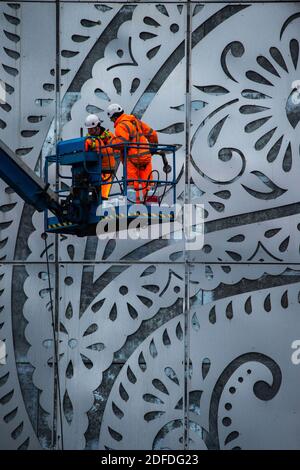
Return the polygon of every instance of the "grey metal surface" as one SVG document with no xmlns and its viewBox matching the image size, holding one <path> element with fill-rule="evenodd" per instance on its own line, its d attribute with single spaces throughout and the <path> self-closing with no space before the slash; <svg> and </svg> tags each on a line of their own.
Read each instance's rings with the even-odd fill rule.
<svg viewBox="0 0 300 470">
<path fill-rule="evenodd" d="M 185 442 L 183 388 L 189 386 L 189 448 L 299 448 L 298 368 L 291 361 L 291 343 L 298 337 L 299 243 L 299 205 L 297 197 L 299 162 L 298 110 L 290 99 L 292 81 L 300 78 L 298 52 L 300 7 L 298 3 L 238 3 L 192 2 L 192 75 L 191 177 L 191 202 L 203 202 L 207 212 L 204 250 L 189 252 L 190 266 L 184 265 L 183 244 L 164 241 L 105 241 L 59 236 L 59 252 L 55 251 L 54 236 L 48 239 L 53 293 L 59 302 L 60 391 L 64 447 L 75 449 L 122 448 L 182 448 Z M 184 49 L 186 25 L 186 2 L 112 2 L 105 4 L 90 2 L 60 2 L 61 54 L 61 103 L 55 102 L 55 67 L 56 51 L 55 2 L 34 2 L 0 3 L 1 79 L 10 86 L 6 106 L 0 106 L 0 138 L 39 174 L 40 158 L 52 152 L 55 144 L 54 126 L 56 103 L 61 112 L 62 138 L 77 137 L 87 112 L 105 110 L 109 102 L 119 102 L 158 129 L 161 143 L 179 143 L 177 166 L 179 199 L 184 192 L 186 67 Z M 46 266 L 42 214 L 34 213 L 1 182 L 0 228 L 1 286 L 0 339 L 7 340 L 8 364 L 0 367 L 0 448 L 50 448 L 53 425 L 54 394 L 53 379 L 53 337 Z M 189 268 L 191 372 L 184 383 L 184 282 Z M 270 119 L 256 130 L 248 124 L 268 115 Z M 62 446 L 58 413 L 58 447 Z M 270 81 L 268 86 L 252 79 Z M 274 145 L 283 135 L 281 147 Z M 56 269 L 58 290 L 54 292 Z M 226 402 L 233 407 L 223 412 Z M 55 183 L 54 168 L 50 180 Z"/>
<path fill-rule="evenodd" d="M 189 411 L 190 449 L 299 449 L 298 391 L 299 373 L 288 355 L 292 353 L 291 345 L 295 338 L 295 328 L 299 328 L 298 308 L 299 283 L 294 285 L 265 289 L 258 292 L 236 295 L 204 306 L 191 308 L 190 343 L 190 406 Z M 100 448 L 105 449 L 139 449 L 172 450 L 182 448 L 183 420 L 182 402 L 183 398 L 183 367 L 180 358 L 183 353 L 183 317 L 179 316 L 169 321 L 149 336 L 127 361 L 114 384 L 106 408 L 100 433 Z M 130 427 L 133 417 L 135 425 Z"/>
</svg>

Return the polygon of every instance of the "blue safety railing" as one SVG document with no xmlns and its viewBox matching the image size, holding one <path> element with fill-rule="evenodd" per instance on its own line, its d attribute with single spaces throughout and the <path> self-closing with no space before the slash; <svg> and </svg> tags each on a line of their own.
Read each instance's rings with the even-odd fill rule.
<svg viewBox="0 0 300 470">
<path fill-rule="evenodd" d="M 156 190 L 163 189 L 163 197 L 171 190 L 173 194 L 172 197 L 173 204 L 176 203 L 176 145 L 152 144 L 124 143 L 120 152 L 120 145 L 115 144 L 103 146 L 100 142 L 100 151 L 85 151 L 85 143 L 87 139 L 97 140 L 97 138 L 89 136 L 85 138 L 66 141 L 60 144 L 65 144 L 63 150 L 58 143 L 56 156 L 46 156 L 45 173 L 45 180 L 48 184 L 49 174 L 48 168 L 51 163 L 56 163 L 56 175 L 61 179 L 72 180 L 73 186 L 75 169 L 81 166 L 90 179 L 89 181 L 99 188 L 99 199 L 98 203 L 102 204 L 103 201 L 101 187 L 110 183 L 114 189 L 119 185 L 120 191 L 114 192 L 111 190 L 109 197 L 121 195 L 128 199 L 128 187 L 137 183 L 141 185 L 150 183 L 156 186 Z M 148 179 L 128 179 L 127 170 L 127 159 L 131 158 L 129 154 L 130 149 L 138 149 L 142 154 L 150 150 L 153 155 L 152 163 L 159 155 L 164 156 L 165 162 L 171 159 L 172 169 L 169 178 L 166 172 L 162 178 L 157 169 L 152 171 L 152 173 L 157 173 L 159 177 Z M 115 159 L 120 162 L 122 158 L 123 169 L 121 179 L 117 174 L 118 168 L 111 168 L 113 180 L 109 181 L 102 180 L 102 174 L 106 173 L 102 166 L 102 157 L 108 157 L 103 151 L 107 149 L 112 152 Z M 68 176 L 61 173 L 61 166 L 72 166 L 72 176 Z M 60 198 L 69 191 L 67 190 L 56 190 Z M 138 153 L 133 156 L 138 158 Z"/>
</svg>

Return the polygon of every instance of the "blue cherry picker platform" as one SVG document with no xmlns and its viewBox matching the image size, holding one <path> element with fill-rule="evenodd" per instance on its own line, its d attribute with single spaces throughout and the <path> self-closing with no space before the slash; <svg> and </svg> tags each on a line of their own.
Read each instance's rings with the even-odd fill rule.
<svg viewBox="0 0 300 470">
<path fill-rule="evenodd" d="M 76 235 L 80 237 L 96 235 L 98 224 L 108 222 L 115 218 L 116 223 L 115 230 L 126 229 L 132 221 L 144 219 L 146 226 L 154 223 L 173 222 L 175 215 L 174 211 L 176 200 L 176 145 L 156 145 L 151 149 L 155 159 L 157 154 L 163 158 L 163 179 L 157 170 L 153 170 L 150 180 L 129 180 L 127 176 L 127 161 L 129 149 L 135 147 L 142 150 L 142 145 L 124 144 L 122 151 L 122 166 L 119 172 L 113 167 L 109 172 L 106 168 L 104 173 L 111 172 L 111 182 L 102 179 L 102 151 L 108 147 L 103 147 L 98 151 L 86 151 L 86 137 L 58 142 L 56 149 L 56 155 L 46 157 L 44 180 L 38 176 L 0 140 L 0 177 L 26 202 L 39 211 L 44 211 L 45 217 L 45 232 Z M 150 188 L 151 196 L 145 195 L 139 204 L 132 200 L 130 190 L 135 183 Z M 49 176 L 49 169 L 51 165 L 55 165 L 56 182 L 55 189 L 50 189 Z M 111 184 L 111 192 L 108 200 L 103 200 L 101 188 L 107 184 Z M 171 191 L 171 203 L 163 204 L 164 196 Z M 57 181 L 70 181 L 69 185 L 64 185 L 69 189 L 61 189 Z M 115 149 L 115 158 L 120 159 L 120 153 Z M 68 175 L 62 173 L 69 167 L 71 170 Z M 168 158 L 172 158 L 172 166 L 168 163 Z M 110 149 L 116 147 L 111 144 Z"/>
</svg>

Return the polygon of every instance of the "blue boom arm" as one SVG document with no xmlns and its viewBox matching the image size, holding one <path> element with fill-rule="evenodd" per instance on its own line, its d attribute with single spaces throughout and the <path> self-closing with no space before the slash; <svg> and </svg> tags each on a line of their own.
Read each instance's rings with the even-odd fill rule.
<svg viewBox="0 0 300 470">
<path fill-rule="evenodd" d="M 18 157 L 0 140 L 0 178 L 4 180 L 23 200 L 34 207 L 37 211 L 41 212 L 48 209 L 56 215 L 59 216 L 61 212 L 61 207 L 59 201 L 58 195 L 50 189 L 48 184 L 47 184 L 40 178 Z"/>
</svg>

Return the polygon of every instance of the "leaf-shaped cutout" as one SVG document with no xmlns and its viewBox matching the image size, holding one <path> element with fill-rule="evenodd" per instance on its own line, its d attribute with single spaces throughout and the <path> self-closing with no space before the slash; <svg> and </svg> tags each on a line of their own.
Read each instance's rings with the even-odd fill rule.
<svg viewBox="0 0 300 470">
<path fill-rule="evenodd" d="M 270 109 L 269 107 L 253 105 L 244 105 L 239 108 L 240 113 L 243 114 L 247 115 L 249 114 L 253 114 L 265 111 Z"/>
<path fill-rule="evenodd" d="M 98 114 L 104 111 L 103 109 L 98 107 L 94 105 L 88 105 L 86 108 L 87 113 L 92 114 Z"/>
<path fill-rule="evenodd" d="M 105 13 L 113 9 L 109 6 L 104 4 L 94 4 L 94 6 L 95 8 L 103 13 Z"/>
<path fill-rule="evenodd" d="M 155 27 L 156 28 L 160 26 L 160 25 L 157 21 L 150 17 L 146 16 L 143 20 L 146 25 Z"/>
<path fill-rule="evenodd" d="M 11 433 L 11 437 L 15 440 L 19 439 L 18 438 L 21 434 L 23 430 L 24 426 L 23 420 Z"/>
<path fill-rule="evenodd" d="M 268 152 L 267 157 L 268 162 L 272 163 L 277 157 L 281 148 L 282 143 L 283 139 L 284 136 L 282 135 L 275 143 L 270 149 Z"/>
<path fill-rule="evenodd" d="M 293 63 L 295 69 L 296 71 L 298 63 L 299 55 L 299 43 L 296 39 L 292 39 L 290 42 L 290 52 Z"/>
<path fill-rule="evenodd" d="M 268 143 L 270 141 L 274 134 L 277 128 L 276 126 L 275 128 L 274 128 L 266 133 L 256 141 L 255 145 L 255 149 L 258 151 L 262 150 Z"/>
<path fill-rule="evenodd" d="M 112 410 L 114 414 L 117 418 L 122 419 L 124 416 L 124 414 L 120 408 L 113 402 L 112 403 Z"/>
<path fill-rule="evenodd" d="M 268 294 L 265 299 L 264 304 L 264 308 L 266 312 L 270 312 L 271 310 L 271 298 L 270 294 Z"/>
<path fill-rule="evenodd" d="M 273 86 L 273 84 L 268 80 L 260 74 L 254 71 L 251 70 L 246 72 L 246 77 L 250 80 L 257 83 L 269 86 Z"/>
<path fill-rule="evenodd" d="M 271 47 L 270 49 L 270 53 L 272 57 L 282 69 L 288 72 L 288 70 L 284 59 L 281 53 L 278 48 L 274 47 Z"/>
<path fill-rule="evenodd" d="M 23 451 L 28 450 L 29 445 L 30 441 L 30 440 L 29 436 L 23 443 L 22 441 L 22 444 L 17 447 L 18 452 L 19 450 Z"/>
<path fill-rule="evenodd" d="M 143 272 L 140 277 L 144 277 L 155 273 L 156 272 L 156 268 L 153 264 L 152 266 L 147 267 Z"/>
<path fill-rule="evenodd" d="M 230 433 L 226 438 L 224 442 L 224 445 L 226 445 L 234 440 L 239 437 L 239 433 L 236 431 L 234 431 Z"/>
<path fill-rule="evenodd" d="M 0 398 L 0 404 L 2 405 L 6 405 L 12 398 L 14 394 L 14 390 L 12 390 Z"/>
<path fill-rule="evenodd" d="M 8 237 L 6 238 L 5 239 L 0 241 L 0 249 L 2 249 L 6 246 L 8 239 Z"/>
<path fill-rule="evenodd" d="M 119 387 L 119 391 L 120 397 L 121 397 L 123 401 L 127 402 L 129 400 L 129 396 L 122 383 L 121 383 Z"/>
<path fill-rule="evenodd" d="M 135 320 L 136 319 L 138 318 L 138 313 L 134 307 L 129 303 L 127 301 L 127 306 L 130 317 Z"/>
<path fill-rule="evenodd" d="M 100 299 L 102 300 L 98 301 L 94 304 L 93 304 L 91 308 L 94 313 L 98 312 L 101 308 L 103 305 L 105 301 L 105 299 Z"/>
<path fill-rule="evenodd" d="M 20 19 L 14 16 L 10 15 L 6 13 L 3 13 L 4 16 L 9 23 L 15 26 L 19 25 L 20 23 Z"/>
<path fill-rule="evenodd" d="M 9 372 L 4 375 L 5 376 L 0 377 L 0 387 L 4 386 L 7 381 L 9 377 L 10 373 Z M 3 358 L 2 356 L 0 359 L 2 360 Z"/>
<path fill-rule="evenodd" d="M 101 21 L 97 20 L 99 21 L 93 21 L 86 19 L 82 19 L 80 22 L 83 27 L 89 28 L 101 25 Z"/>
<path fill-rule="evenodd" d="M 224 190 L 220 191 L 219 191 L 213 194 L 216 196 L 223 199 L 228 199 L 232 196 L 231 195 L 230 191 Z"/>
<path fill-rule="evenodd" d="M 241 94 L 244 98 L 253 99 L 264 99 L 271 98 L 270 96 L 255 90 L 249 89 L 244 89 L 241 93 Z"/>
<path fill-rule="evenodd" d="M 291 143 L 289 143 L 286 150 L 283 160 L 282 167 L 285 172 L 289 172 L 291 170 L 292 166 L 292 156 Z"/>
<path fill-rule="evenodd" d="M 138 88 L 140 84 L 140 79 L 138 78 L 134 78 L 132 82 L 130 92 L 131 94 L 135 93 L 135 92 Z"/>
<path fill-rule="evenodd" d="M 208 135 L 208 143 L 209 147 L 213 147 L 217 141 L 217 140 L 224 125 L 228 117 L 228 115 L 215 124 L 211 130 Z"/>
<path fill-rule="evenodd" d="M 202 362 L 201 368 L 202 374 L 203 381 L 205 379 L 209 371 L 211 366 L 211 362 L 209 358 L 204 358 Z"/>
<path fill-rule="evenodd" d="M 90 370 L 93 366 L 93 362 L 91 360 L 81 353 L 80 354 L 81 358 L 83 363 L 86 368 Z"/>
<path fill-rule="evenodd" d="M 212 280 L 214 276 L 213 275 L 213 271 L 211 267 L 207 265 L 205 267 L 205 274 L 206 278 L 211 280 L 211 278 Z"/>
<path fill-rule="evenodd" d="M 10 112 L 12 108 L 8 103 L 1 103 L 0 101 L 0 108 L 4 110 L 6 112 Z"/>
<path fill-rule="evenodd" d="M 156 9 L 162 14 L 168 17 L 169 17 L 169 14 L 165 6 L 161 4 L 157 5 L 156 4 Z"/>
<path fill-rule="evenodd" d="M 139 36 L 140 38 L 141 39 L 145 41 L 157 37 L 157 35 L 149 32 L 141 32 Z"/>
<path fill-rule="evenodd" d="M 180 133 L 184 131 L 184 123 L 180 122 L 176 123 L 175 123 L 165 128 L 157 130 L 157 132 L 167 134 L 176 134 Z"/>
<path fill-rule="evenodd" d="M 156 285 L 150 284 L 152 285 L 143 285 L 142 288 L 154 293 L 158 293 L 160 289 L 160 287 Z"/>
<path fill-rule="evenodd" d="M 286 290 L 283 294 L 281 298 L 281 304 L 282 308 L 286 309 L 286 307 L 287 309 L 289 304 L 288 301 L 288 291 Z"/>
<path fill-rule="evenodd" d="M 94 323 L 90 325 L 86 330 L 83 335 L 83 337 L 90 335 L 94 333 L 98 330 L 98 325 Z"/>
<path fill-rule="evenodd" d="M 290 236 L 286 237 L 288 238 L 285 238 L 279 246 L 279 251 L 283 253 L 284 251 L 285 253 L 288 248 L 290 239 Z"/>
<path fill-rule="evenodd" d="M 22 137 L 29 138 L 30 138 L 36 135 L 39 131 L 37 130 L 25 130 L 21 131 L 21 133 Z"/>
<path fill-rule="evenodd" d="M 166 376 L 177 385 L 179 386 L 179 380 L 176 373 L 173 368 L 169 367 L 166 367 L 164 370 Z"/>
<path fill-rule="evenodd" d="M 20 36 L 16 34 L 11 33 L 5 30 L 4 29 L 4 33 L 7 38 L 11 41 L 16 43 L 20 41 Z"/>
<path fill-rule="evenodd" d="M 109 314 L 109 318 L 111 321 L 115 321 L 117 317 L 117 308 L 115 302 Z"/>
<path fill-rule="evenodd" d="M 229 266 L 221 266 L 222 270 L 226 273 L 227 273 L 227 274 L 231 272 L 231 267 Z"/>
<path fill-rule="evenodd" d="M 111 255 L 114 251 L 116 247 L 116 240 L 114 239 L 110 239 L 107 243 L 105 247 L 105 248 L 102 259 L 105 260 L 107 260 Z"/>
<path fill-rule="evenodd" d="M 66 389 L 63 399 L 63 409 L 64 415 L 68 424 L 71 424 L 73 420 L 74 414 L 73 405 L 68 393 L 68 392 Z"/>
<path fill-rule="evenodd" d="M 150 49 L 147 53 L 147 55 L 146 53 L 148 59 L 150 60 L 155 57 L 159 50 L 160 50 L 161 46 L 160 45 Z"/>
<path fill-rule="evenodd" d="M 146 393 L 148 394 L 144 394 L 143 397 L 144 401 L 148 402 L 146 403 L 158 404 L 160 405 L 165 403 L 161 400 L 161 399 L 152 394 Z"/>
<path fill-rule="evenodd" d="M 281 188 L 271 181 L 267 176 L 262 173 L 258 171 L 252 171 L 251 173 L 258 177 L 267 187 L 271 189 L 271 191 L 267 192 L 260 192 L 247 187 L 243 184 L 242 185 L 245 190 L 254 197 L 258 199 L 263 199 L 267 200 L 271 199 L 275 199 L 279 197 L 286 192 L 286 190 Z"/>
<path fill-rule="evenodd" d="M 150 354 L 153 358 L 157 357 L 158 354 L 154 340 L 152 339 L 149 346 L 149 350 Z"/>
<path fill-rule="evenodd" d="M 180 398 L 175 407 L 176 410 L 182 410 L 183 408 L 183 398 Z"/>
<path fill-rule="evenodd" d="M 239 243 L 244 241 L 245 240 L 245 236 L 243 234 L 239 234 L 235 236 L 234 236 L 227 240 L 228 242 Z"/>
<path fill-rule="evenodd" d="M 99 98 L 106 101 L 110 101 L 110 98 L 109 97 L 102 89 L 98 88 L 95 91 L 95 95 Z"/>
<path fill-rule="evenodd" d="M 195 331 L 199 331 L 200 329 L 200 324 L 198 320 L 198 318 L 196 314 L 196 311 L 193 315 L 192 320 L 192 327 Z"/>
<path fill-rule="evenodd" d="M 74 370 L 72 361 L 69 361 L 66 371 L 66 376 L 68 379 L 72 379 L 72 378 L 74 374 Z"/>
<path fill-rule="evenodd" d="M 235 252 L 228 250 L 226 250 L 226 253 L 235 261 L 241 261 L 242 257 L 241 255 Z"/>
<path fill-rule="evenodd" d="M 7 126 L 6 122 L 1 119 L 0 120 L 0 129 L 5 129 Z"/>
<path fill-rule="evenodd" d="M 226 310 L 226 317 L 231 320 L 233 318 L 233 314 L 232 301 L 227 305 Z"/>
<path fill-rule="evenodd" d="M 249 296 L 246 301 L 245 304 L 244 309 L 245 307 L 245 311 L 247 314 L 251 314 L 252 312 L 252 305 L 251 296 Z"/>
<path fill-rule="evenodd" d="M 201 397 L 203 392 L 200 390 L 193 390 L 193 391 L 189 393 L 189 411 L 196 414 L 200 416 L 201 414 L 200 407 Z"/>
<path fill-rule="evenodd" d="M 209 201 L 210 206 L 218 212 L 219 212 L 219 213 L 224 211 L 225 209 L 225 205 L 219 202 L 215 201 Z"/>
<path fill-rule="evenodd" d="M 127 375 L 129 382 L 132 382 L 130 383 L 135 384 L 137 381 L 137 379 L 135 375 L 129 365 L 127 368 Z"/>
<path fill-rule="evenodd" d="M 169 395 L 169 393 L 165 385 L 158 379 L 153 379 L 152 382 L 153 386 L 158 390 L 163 393 Z"/>
<path fill-rule="evenodd" d="M 261 127 L 270 119 L 271 119 L 271 116 L 266 116 L 268 117 L 261 118 L 257 120 L 253 121 L 252 121 L 246 125 L 244 129 L 246 133 L 251 133 L 255 131 Z"/>
<path fill-rule="evenodd" d="M 176 334 L 177 338 L 181 341 L 183 340 L 183 332 L 180 322 L 177 325 L 176 330 Z"/>
<path fill-rule="evenodd" d="M 214 95 L 221 95 L 229 93 L 229 92 L 230 91 L 223 87 L 218 85 L 200 86 L 194 85 L 197 89 L 207 94 Z"/>
<path fill-rule="evenodd" d="M 121 95 L 122 90 L 122 86 L 120 78 L 116 77 L 113 80 L 113 84 L 117 93 L 117 94 Z"/>
<path fill-rule="evenodd" d="M 165 329 L 163 333 L 162 340 L 163 338 L 163 343 L 165 346 L 169 346 L 171 345 L 171 341 L 169 336 L 168 333 L 167 329 Z"/>
<path fill-rule="evenodd" d="M 69 257 L 72 261 L 74 260 L 75 250 L 74 245 L 69 244 L 67 247 L 67 252 Z"/>
<path fill-rule="evenodd" d="M 62 50 L 61 53 L 62 57 L 67 58 L 72 58 L 79 54 L 79 51 Z"/>
<path fill-rule="evenodd" d="M 16 416 L 18 411 L 18 407 L 17 407 L 12 410 L 12 411 L 5 415 L 3 419 L 5 423 L 8 423 L 13 420 Z"/>
<path fill-rule="evenodd" d="M 216 313 L 215 306 L 213 306 L 210 311 L 209 314 L 209 321 L 210 323 L 215 324 L 216 322 Z"/>
<path fill-rule="evenodd" d="M 82 43 L 88 40 L 89 38 L 90 40 L 90 36 L 87 36 L 75 34 L 72 36 L 72 40 L 77 43 Z"/>
<path fill-rule="evenodd" d="M 277 234 L 283 229 L 279 228 L 274 228 L 276 229 L 271 229 L 266 231 L 264 235 L 267 238 L 271 238 Z"/>
<path fill-rule="evenodd" d="M 153 301 L 150 299 L 146 297 L 139 295 L 137 295 L 137 296 L 142 303 L 147 307 L 149 308 L 153 305 Z"/>
<path fill-rule="evenodd" d="M 110 427 L 108 425 L 108 430 L 111 436 L 115 441 L 120 442 L 123 438 L 123 436 L 119 433 L 114 430 Z"/>
<path fill-rule="evenodd" d="M 99 352 L 103 351 L 105 349 L 105 345 L 102 343 L 95 343 L 89 346 L 87 346 L 87 350 L 88 349 Z"/>
<path fill-rule="evenodd" d="M 153 412 L 149 412 L 144 415 L 144 420 L 148 422 L 156 419 L 160 417 L 166 413 L 163 411 L 151 411 Z"/>
<path fill-rule="evenodd" d="M 258 56 L 257 59 L 257 63 L 263 68 L 267 71 L 274 75 L 278 77 L 280 77 L 279 73 L 277 71 L 270 61 L 265 57 L 263 56 Z"/>
<path fill-rule="evenodd" d="M 69 302 L 65 312 L 65 316 L 69 321 L 73 316 L 73 308 L 71 302 Z"/>
<path fill-rule="evenodd" d="M 29 147 L 27 148 L 18 148 L 16 151 L 16 155 L 19 156 L 24 156 L 30 153 L 33 149 L 33 147 Z"/>
<path fill-rule="evenodd" d="M 143 353 L 142 351 L 139 355 L 138 362 L 140 369 L 144 372 L 147 368 L 147 366 L 146 361 L 144 357 Z"/>
</svg>

